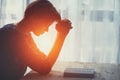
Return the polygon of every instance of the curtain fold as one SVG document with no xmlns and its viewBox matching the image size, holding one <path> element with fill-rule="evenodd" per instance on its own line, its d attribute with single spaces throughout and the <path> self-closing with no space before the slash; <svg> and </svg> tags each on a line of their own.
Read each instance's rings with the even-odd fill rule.
<svg viewBox="0 0 120 80">
<path fill-rule="evenodd" d="M 6 0 L 0 0 L 0 27 L 3 27 L 1 26 L 5 23 L 6 17 L 6 9 L 5 11 L 6 7 Z"/>
</svg>

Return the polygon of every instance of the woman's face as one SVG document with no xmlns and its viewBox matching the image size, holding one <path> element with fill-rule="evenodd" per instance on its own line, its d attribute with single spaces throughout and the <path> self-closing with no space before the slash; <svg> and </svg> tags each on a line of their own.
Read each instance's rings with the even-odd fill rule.
<svg viewBox="0 0 120 80">
<path fill-rule="evenodd" d="M 37 36 L 38 36 L 44 33 L 44 32 L 48 32 L 49 28 L 49 27 L 53 22 L 54 21 L 46 20 L 38 20 L 34 22 L 33 28 L 32 32 Z"/>
</svg>

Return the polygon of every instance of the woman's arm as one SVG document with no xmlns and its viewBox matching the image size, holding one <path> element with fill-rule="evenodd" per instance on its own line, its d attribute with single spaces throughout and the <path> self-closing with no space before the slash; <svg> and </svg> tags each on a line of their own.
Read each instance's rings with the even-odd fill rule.
<svg viewBox="0 0 120 80">
<path fill-rule="evenodd" d="M 65 39 L 67 35 L 72 27 L 71 26 L 71 22 L 68 20 L 63 20 L 59 22 L 56 26 L 56 30 L 58 31 L 57 36 L 57 38 L 52 49 L 51 50 L 47 58 L 47 60 L 49 61 L 51 68 L 53 66 L 55 62 L 58 57 L 59 54 L 61 50 Z"/>
<path fill-rule="evenodd" d="M 57 59 L 63 45 L 65 39 L 71 28 L 71 23 L 67 20 L 65 21 L 63 21 L 57 24 L 56 29 L 58 33 L 57 32 L 57 37 L 52 49 L 51 50 L 48 56 L 47 57 L 44 53 L 40 52 L 40 51 L 36 46 L 32 38 L 31 37 L 26 39 L 28 40 L 26 41 L 23 43 L 22 42 L 24 49 L 20 48 L 18 49 L 21 49 L 22 53 L 22 58 L 25 63 L 32 69 L 40 73 L 41 74 L 48 74 L 50 71 L 56 60 Z"/>
</svg>

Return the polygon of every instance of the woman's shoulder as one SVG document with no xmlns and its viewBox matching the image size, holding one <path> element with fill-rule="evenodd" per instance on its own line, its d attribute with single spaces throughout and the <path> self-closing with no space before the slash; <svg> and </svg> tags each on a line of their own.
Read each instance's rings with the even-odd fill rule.
<svg viewBox="0 0 120 80">
<path fill-rule="evenodd" d="M 4 25 L 1 29 L 0 27 L 0 31 L 7 31 L 14 30 L 15 25 L 11 23 L 12 24 L 8 24 Z"/>
</svg>

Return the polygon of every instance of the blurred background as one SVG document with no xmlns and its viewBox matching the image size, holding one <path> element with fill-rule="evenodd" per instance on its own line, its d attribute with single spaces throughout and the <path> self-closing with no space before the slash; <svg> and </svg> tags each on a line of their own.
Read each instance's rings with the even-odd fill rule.
<svg viewBox="0 0 120 80">
<path fill-rule="evenodd" d="M 63 19 L 66 18 L 70 20 L 71 20 L 73 27 L 66 39 L 60 55 L 58 59 L 58 61 L 69 61 L 84 62 L 103 63 L 109 63 L 120 64 L 120 0 L 49 0 L 56 8 L 60 14 Z M 16 23 L 20 21 L 23 17 L 26 6 L 33 1 L 36 1 L 34 0 L 0 0 L 0 28 L 4 26 L 3 25 L 10 23 Z M 47 55 L 51 48 L 56 37 L 56 32 L 54 28 L 55 27 L 50 27 L 49 32 L 44 34 L 44 35 L 37 37 L 33 34 L 32 34 L 37 45 L 41 50 L 42 51 L 46 53 L 46 55 Z M 46 43 L 44 43 L 44 41 L 49 41 Z M 50 26 L 55 26 L 55 24 L 54 24 Z"/>
</svg>

